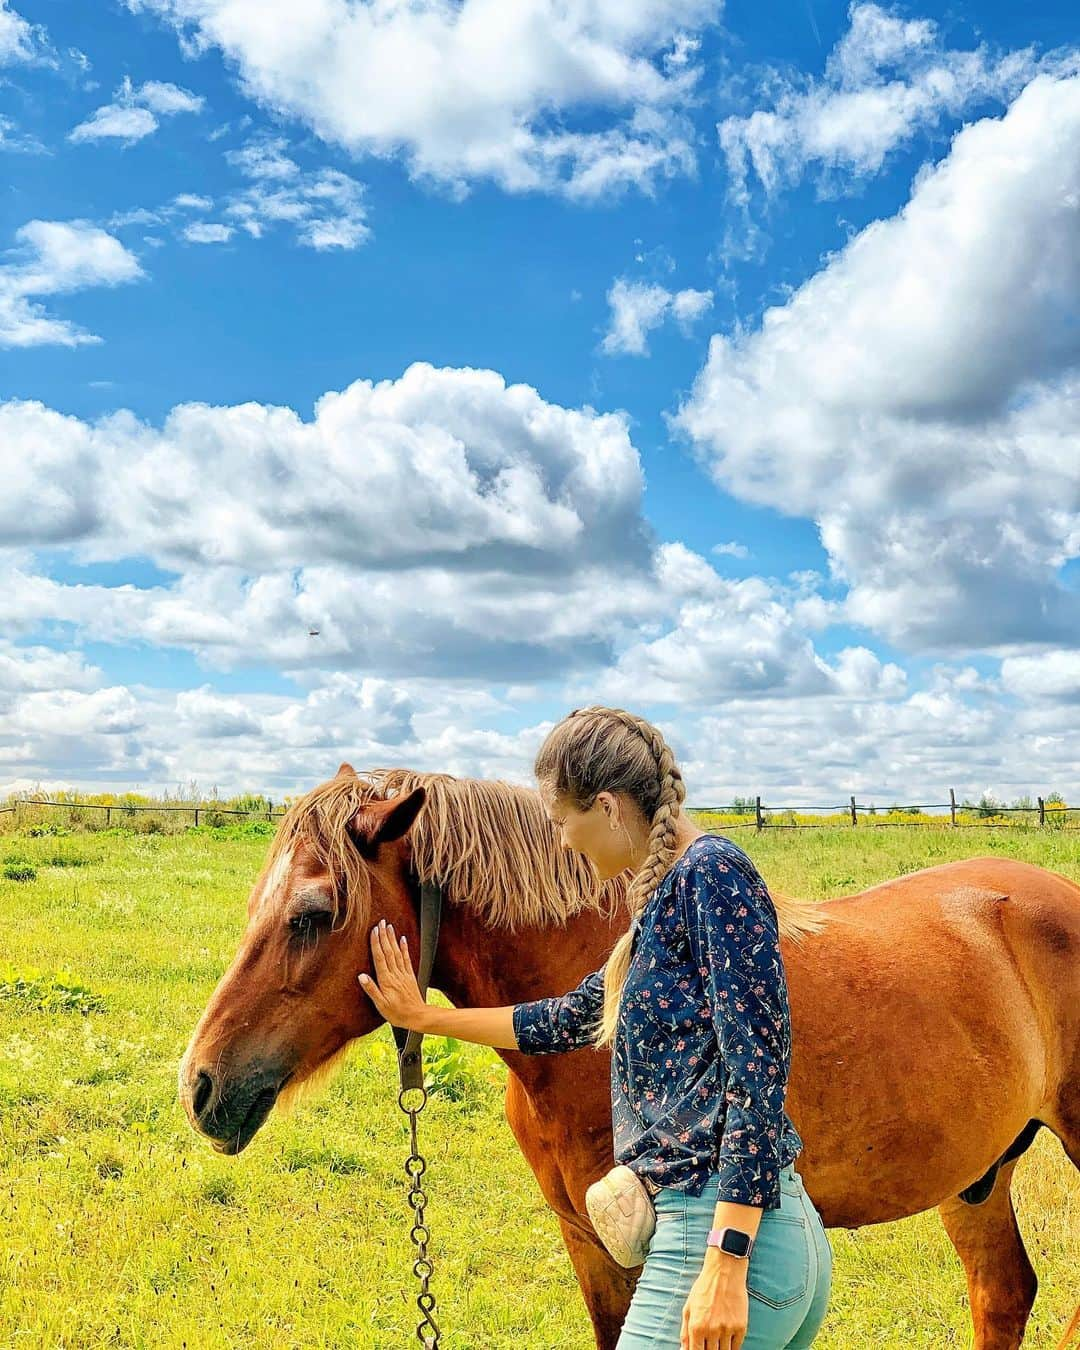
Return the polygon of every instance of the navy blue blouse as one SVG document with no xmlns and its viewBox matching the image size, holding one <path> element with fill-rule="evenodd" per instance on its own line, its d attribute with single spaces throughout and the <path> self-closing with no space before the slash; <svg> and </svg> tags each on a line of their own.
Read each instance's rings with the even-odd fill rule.
<svg viewBox="0 0 1080 1350">
<path fill-rule="evenodd" d="M 711 1174 L 720 1174 L 716 1199 L 771 1209 L 780 1207 L 779 1171 L 798 1156 L 803 1144 L 784 1109 L 790 1054 L 790 1015 L 775 909 L 764 882 L 746 854 L 726 837 L 704 835 L 696 839 L 666 873 L 634 924 L 635 935 L 611 1059 L 614 1159 L 659 1184 L 700 1196 Z M 592 1045 L 603 1003 L 604 966 L 566 994 L 514 1005 L 513 1023 L 519 1049 L 526 1054 L 560 1053 Z"/>
</svg>

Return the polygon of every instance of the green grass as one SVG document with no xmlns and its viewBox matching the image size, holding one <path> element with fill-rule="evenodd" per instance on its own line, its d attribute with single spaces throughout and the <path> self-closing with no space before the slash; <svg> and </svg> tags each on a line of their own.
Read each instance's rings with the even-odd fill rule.
<svg viewBox="0 0 1080 1350">
<path fill-rule="evenodd" d="M 416 1310 L 406 1173 L 407 1121 L 396 1105 L 395 1053 L 388 1027 L 363 1042 L 326 1095 L 288 1120 L 272 1120 L 240 1159 L 221 1159 L 190 1132 L 175 1099 L 176 1063 L 214 984 L 237 947 L 247 891 L 268 845 L 264 837 L 207 828 L 181 835 L 94 834 L 5 840 L 13 865 L 36 868 L 36 880 L 0 882 L 0 1346 L 62 1350 L 101 1347 L 395 1347 L 415 1343 Z M 429 1072 L 440 1089 L 420 1119 L 438 1310 L 446 1350 L 490 1350 L 513 1346 L 592 1350 L 592 1334 L 557 1226 L 501 1115 L 504 1068 L 493 1051 L 436 1039 L 427 1043 Z M 970 1335 L 963 1275 L 935 1215 L 832 1236 L 837 1272 L 829 1321 L 818 1343 L 826 1350 L 867 1346 L 968 1346 Z M 1021 832 L 850 830 L 734 834 L 778 890 L 818 897 L 839 894 L 948 858 L 989 851 L 1027 858 L 1080 879 L 1080 835 Z M 1045 1131 L 1017 1170 L 1020 1223 L 1042 1284 L 1028 1344 L 1053 1347 L 1080 1294 L 1080 1178 Z"/>
</svg>

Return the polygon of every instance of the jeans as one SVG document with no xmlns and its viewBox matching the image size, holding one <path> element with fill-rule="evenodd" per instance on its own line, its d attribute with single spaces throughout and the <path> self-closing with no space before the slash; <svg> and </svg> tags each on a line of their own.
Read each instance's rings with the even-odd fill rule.
<svg viewBox="0 0 1080 1350">
<path fill-rule="evenodd" d="M 741 1350 L 798 1350 L 810 1346 L 823 1323 L 831 1284 L 832 1253 L 819 1215 L 808 1196 L 799 1175 L 790 1164 L 780 1172 L 781 1208 L 764 1211 L 747 1271 L 749 1314 L 747 1331 Z M 707 1234 L 713 1224 L 717 1188 L 712 1177 L 699 1198 L 672 1188 L 662 1188 L 654 1197 L 657 1225 L 615 1350 L 679 1350 L 684 1305 L 703 1266 Z"/>
</svg>

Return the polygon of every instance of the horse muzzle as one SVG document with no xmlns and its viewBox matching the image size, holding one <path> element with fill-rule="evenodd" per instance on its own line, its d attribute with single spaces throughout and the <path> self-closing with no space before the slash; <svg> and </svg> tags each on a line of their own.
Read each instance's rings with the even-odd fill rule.
<svg viewBox="0 0 1080 1350">
<path fill-rule="evenodd" d="M 279 1065 L 254 1066 L 243 1074 L 215 1074 L 206 1066 L 185 1075 L 180 1088 L 181 1102 L 193 1127 L 210 1140 L 216 1150 L 227 1155 L 237 1155 L 247 1146 L 272 1110 L 280 1093 L 292 1075 Z"/>
</svg>

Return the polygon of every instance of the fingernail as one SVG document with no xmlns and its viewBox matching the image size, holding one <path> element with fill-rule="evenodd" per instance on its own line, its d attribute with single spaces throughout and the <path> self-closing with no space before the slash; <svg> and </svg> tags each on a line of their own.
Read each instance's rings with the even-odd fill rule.
<svg viewBox="0 0 1080 1350">
<path fill-rule="evenodd" d="M 367 975 L 361 974 L 357 977 L 362 984 L 367 982 Z"/>
</svg>

